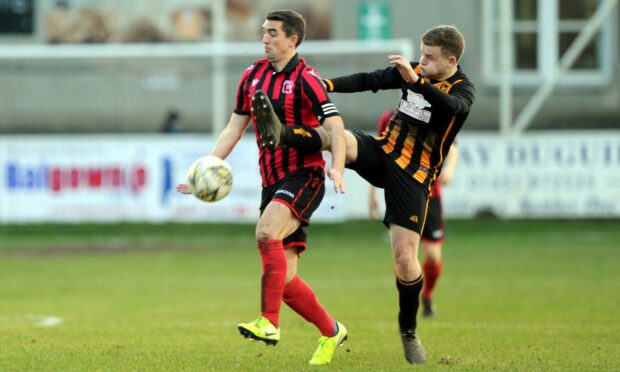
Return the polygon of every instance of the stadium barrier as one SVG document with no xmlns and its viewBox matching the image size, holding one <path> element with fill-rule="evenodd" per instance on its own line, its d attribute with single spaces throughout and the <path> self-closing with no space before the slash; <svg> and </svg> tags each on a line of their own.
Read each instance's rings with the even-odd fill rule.
<svg viewBox="0 0 620 372">
<path fill-rule="evenodd" d="M 162 118 L 171 107 L 180 112 L 183 130 L 194 132 L 219 133 L 228 120 L 234 101 L 235 88 L 241 75 L 252 62 L 265 57 L 262 43 L 256 42 L 229 42 L 61 45 L 0 45 L 0 104 L 4 103 L 0 120 L 0 133 L 28 134 L 41 133 L 155 133 L 159 131 Z M 415 45 L 408 38 L 375 41 L 353 40 L 306 40 L 299 48 L 300 55 L 310 64 L 317 67 L 322 76 L 339 76 L 355 71 L 373 70 L 388 64 L 387 55 L 398 53 L 413 59 Z M 338 98 L 339 111 L 359 127 L 373 128 L 378 106 L 387 109 L 393 105 L 393 96 L 387 95 L 377 96 L 369 94 L 360 96 L 346 95 Z"/>
<path fill-rule="evenodd" d="M 206 135 L 102 135 L 0 136 L 0 223 L 62 222 L 173 221 L 185 222 L 210 221 L 249 222 L 257 220 L 260 185 L 256 143 L 253 136 L 246 136 L 227 159 L 235 172 L 233 190 L 227 198 L 216 203 L 204 203 L 192 197 L 177 193 L 174 188 L 177 183 L 185 181 L 187 169 L 193 160 L 206 154 L 213 143 L 213 138 Z M 571 218 L 594 217 L 620 217 L 620 131 L 572 132 L 551 131 L 534 133 L 518 138 L 503 137 L 497 134 L 463 134 L 459 136 L 460 161 L 453 181 L 444 191 L 444 208 L 448 217 L 471 217 L 481 214 L 491 214 L 506 218 L 553 217 Z M 344 175 L 349 190 L 343 195 L 336 195 L 328 180 L 325 199 L 315 215 L 314 221 L 340 221 L 367 216 L 368 185 L 351 170 Z"/>
</svg>

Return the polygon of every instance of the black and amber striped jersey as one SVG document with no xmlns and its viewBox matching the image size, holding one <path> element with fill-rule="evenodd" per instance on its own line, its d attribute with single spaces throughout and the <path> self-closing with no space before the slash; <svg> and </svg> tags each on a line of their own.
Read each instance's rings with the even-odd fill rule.
<svg viewBox="0 0 620 372">
<path fill-rule="evenodd" d="M 251 101 L 255 91 L 259 88 L 266 93 L 270 99 L 276 114 L 284 126 L 301 125 L 313 128 L 319 126 L 325 118 L 339 115 L 337 108 L 330 100 L 321 82 L 321 78 L 315 68 L 307 64 L 305 60 L 295 55 L 281 71 L 276 71 L 267 59 L 258 60 L 245 71 L 238 84 L 234 112 L 241 115 L 251 115 Z M 324 161 L 320 152 L 307 154 L 290 147 L 278 147 L 273 150 L 261 146 L 261 141 L 255 129 L 257 142 L 259 149 L 259 166 L 262 178 L 263 187 L 271 186 L 283 179 L 288 175 L 303 168 L 324 167 Z"/>
<path fill-rule="evenodd" d="M 384 132 L 388 129 L 389 123 L 393 116 L 397 114 L 399 110 L 396 109 L 392 110 L 383 112 L 377 122 L 377 138 L 382 138 Z M 441 183 L 438 177 L 431 185 L 429 197 L 434 198 L 441 197 L 442 190 Z M 456 145 L 456 140 L 454 142 Z"/>
<path fill-rule="evenodd" d="M 391 117 L 387 129 L 376 138 L 384 152 L 415 180 L 429 188 L 434 179 L 439 175 L 444 160 L 456 135 L 465 122 L 475 98 L 475 87 L 459 67 L 454 75 L 444 81 L 438 81 L 420 78 L 416 84 L 406 82 L 395 67 L 391 66 L 384 69 L 366 73 L 358 73 L 324 81 L 329 92 L 349 92 L 374 91 L 392 89 L 401 89 L 402 94 L 397 113 Z M 421 71 L 417 62 L 410 62 L 415 71 L 419 76 Z"/>
</svg>

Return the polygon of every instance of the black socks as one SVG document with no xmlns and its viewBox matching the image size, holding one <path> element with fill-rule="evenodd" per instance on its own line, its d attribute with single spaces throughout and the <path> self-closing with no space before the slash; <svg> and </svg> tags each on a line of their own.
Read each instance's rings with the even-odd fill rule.
<svg viewBox="0 0 620 372">
<path fill-rule="evenodd" d="M 398 316 L 399 326 L 401 330 L 411 329 L 415 331 L 417 325 L 416 318 L 419 306 L 419 299 L 423 284 L 423 279 L 421 274 L 419 277 L 409 282 L 404 281 L 398 278 L 396 280 L 396 284 L 399 294 L 399 314 Z"/>
</svg>

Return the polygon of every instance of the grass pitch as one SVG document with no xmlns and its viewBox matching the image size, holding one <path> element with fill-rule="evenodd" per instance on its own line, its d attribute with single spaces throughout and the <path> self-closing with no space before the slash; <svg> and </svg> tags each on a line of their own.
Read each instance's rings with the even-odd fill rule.
<svg viewBox="0 0 620 372">
<path fill-rule="evenodd" d="M 253 226 L 195 225 L 46 225 L 42 226 L 0 226 L 0 370 L 83 371 L 257 370 L 291 371 L 312 370 L 306 365 L 318 343 L 319 332 L 284 305 L 281 317 L 282 339 L 276 348 L 243 339 L 236 330 L 236 323 L 253 319 L 259 314 L 260 262 L 253 240 Z M 444 271 L 436 291 L 437 319 L 419 321 L 419 332 L 429 358 L 423 370 L 615 370 L 620 363 L 620 223 L 616 221 L 481 221 L 449 221 L 444 256 Z M 353 222 L 343 224 L 310 226 L 309 250 L 301 256 L 299 273 L 313 288 L 329 312 L 349 328 L 349 341 L 337 351 L 329 370 L 397 371 L 412 368 L 403 359 L 396 323 L 397 299 L 386 232 L 379 223 Z"/>
</svg>

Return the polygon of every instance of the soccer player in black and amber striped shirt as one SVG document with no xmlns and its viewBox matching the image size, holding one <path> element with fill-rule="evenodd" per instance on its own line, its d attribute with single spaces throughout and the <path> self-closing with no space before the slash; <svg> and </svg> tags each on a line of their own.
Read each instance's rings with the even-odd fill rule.
<svg viewBox="0 0 620 372">
<path fill-rule="evenodd" d="M 423 285 L 421 268 L 417 258 L 420 235 L 425 222 L 430 184 L 438 177 L 445 158 L 458 132 L 465 122 L 475 98 L 475 88 L 458 64 L 464 50 L 465 41 L 461 33 L 454 26 L 438 26 L 427 30 L 421 39 L 421 57 L 419 62 L 410 62 L 398 55 L 389 56 L 390 67 L 372 72 L 354 74 L 323 81 L 329 92 L 355 92 L 400 89 L 402 93 L 397 112 L 390 121 L 387 129 L 382 135 L 375 137 L 356 131 L 345 131 L 347 167 L 355 170 L 370 183 L 385 190 L 386 213 L 383 222 L 390 230 L 394 266 L 397 277 L 396 285 L 399 293 L 399 324 L 406 360 L 411 363 L 423 363 L 427 357 L 416 333 L 416 317 L 419 305 L 419 295 Z M 318 141 L 326 149 L 331 140 L 321 128 L 309 131 L 309 136 L 294 135 L 289 128 L 279 126 L 270 133 L 262 133 L 279 144 L 300 149 L 315 148 Z"/>
<path fill-rule="evenodd" d="M 442 202 L 442 186 L 451 183 L 458 162 L 459 151 L 455 140 L 452 144 L 448 153 L 443 162 L 441 173 L 431 186 L 425 222 L 421 235 L 421 244 L 424 260 L 422 264 L 423 278 L 423 286 L 421 298 L 422 302 L 422 316 L 427 317 L 434 317 L 433 295 L 435 287 L 442 272 L 443 263 L 442 256 L 444 237 L 444 220 Z M 379 137 L 383 136 L 393 115 L 397 113 L 397 109 L 383 112 L 378 122 L 377 133 Z M 378 205 L 376 187 L 371 185 L 369 189 L 369 214 L 372 220 L 377 219 Z"/>
<path fill-rule="evenodd" d="M 335 350 L 346 338 L 346 328 L 330 316 L 317 299 L 313 291 L 297 274 L 298 255 L 306 248 L 305 228 L 324 195 L 324 162 L 320 152 L 306 153 L 293 148 L 272 148 L 263 146 L 257 134 L 259 149 L 259 163 L 262 180 L 261 216 L 256 227 L 256 237 L 262 264 L 261 314 L 255 321 L 238 324 L 240 335 L 274 345 L 280 340 L 279 316 L 281 303 L 284 302 L 302 317 L 316 326 L 322 334 L 319 345 L 309 363 L 315 365 L 330 363 Z M 327 172 L 336 190 L 344 192 L 342 173 L 344 169 L 344 127 L 336 106 L 330 101 L 317 71 L 296 54 L 296 48 L 303 41 L 306 26 L 305 19 L 293 10 L 271 11 L 262 26 L 263 42 L 266 58 L 256 61 L 243 73 L 238 86 L 234 111 L 227 125 L 219 136 L 210 154 L 222 158 L 227 157 L 244 133 L 251 119 L 257 127 L 265 117 L 265 113 L 277 115 L 279 121 L 287 125 L 297 125 L 298 134 L 320 125 L 329 132 L 333 157 L 332 166 Z M 190 191 L 187 185 L 179 184 L 176 189 L 186 194 Z"/>
</svg>

